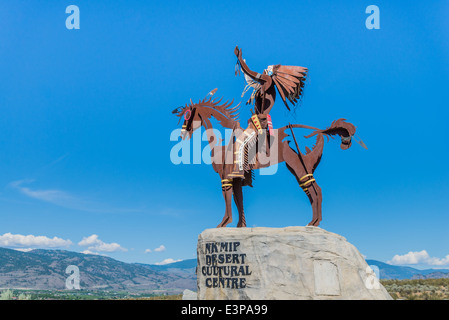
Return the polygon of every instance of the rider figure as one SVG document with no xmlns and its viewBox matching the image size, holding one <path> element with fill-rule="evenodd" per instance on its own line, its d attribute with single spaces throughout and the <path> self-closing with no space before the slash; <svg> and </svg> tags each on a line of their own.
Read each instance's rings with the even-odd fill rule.
<svg viewBox="0 0 449 320">
<path fill-rule="evenodd" d="M 293 66 L 271 65 L 266 68 L 262 74 L 253 71 L 247 66 L 246 62 L 242 57 L 242 51 L 237 46 L 234 51 L 238 59 L 237 63 L 243 73 L 248 84 L 243 93 L 251 86 L 254 90 L 247 104 L 254 104 L 254 111 L 252 116 L 248 121 L 248 127 L 238 137 L 234 145 L 234 164 L 232 173 L 228 176 L 231 178 L 244 178 L 244 159 L 243 154 L 245 146 L 250 140 L 255 139 L 256 134 L 263 134 L 264 130 L 268 129 L 270 137 L 274 134 L 271 121 L 271 117 L 269 113 L 274 104 L 276 96 L 276 87 L 286 107 L 290 110 L 285 99 L 287 99 L 294 105 L 301 96 L 304 83 L 307 72 L 307 68 Z"/>
</svg>

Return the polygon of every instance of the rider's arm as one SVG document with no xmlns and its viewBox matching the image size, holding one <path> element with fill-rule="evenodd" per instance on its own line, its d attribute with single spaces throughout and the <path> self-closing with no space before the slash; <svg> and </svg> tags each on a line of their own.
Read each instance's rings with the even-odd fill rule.
<svg viewBox="0 0 449 320">
<path fill-rule="evenodd" d="M 244 73 L 249 76 L 253 80 L 258 82 L 262 85 L 265 90 L 269 88 L 271 86 L 272 80 L 270 76 L 265 74 L 262 74 L 252 71 L 248 66 L 242 57 L 242 50 L 238 48 L 238 46 L 237 45 L 234 51 L 234 52 L 238 59 L 241 67 Z"/>
</svg>

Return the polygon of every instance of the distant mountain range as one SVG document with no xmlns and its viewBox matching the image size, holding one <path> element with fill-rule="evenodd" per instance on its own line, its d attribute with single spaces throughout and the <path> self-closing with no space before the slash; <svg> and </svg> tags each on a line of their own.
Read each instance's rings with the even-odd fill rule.
<svg viewBox="0 0 449 320">
<path fill-rule="evenodd" d="M 62 250 L 48 250 L 38 249 L 27 252 L 18 251 L 12 249 L 0 248 L 0 289 L 10 288 L 23 289 L 66 290 L 65 282 L 69 275 L 64 272 L 69 265 L 76 265 L 80 270 L 80 289 L 143 292 L 179 293 L 186 289 L 197 291 L 195 268 L 197 264 L 197 259 L 191 259 L 164 265 L 155 265 L 136 263 L 129 263 L 121 262 L 106 256 L 86 254 Z M 369 265 L 376 265 L 379 269 L 381 279 L 412 279 L 435 278 L 449 278 L 449 269 L 436 269 L 420 270 L 409 267 L 394 266 L 375 260 L 366 260 Z"/>
<path fill-rule="evenodd" d="M 449 269 L 427 269 L 421 270 L 410 267 L 398 266 L 391 265 L 375 260 L 365 260 L 370 265 L 376 265 L 379 269 L 380 276 L 379 274 L 380 279 L 396 279 L 400 280 L 407 279 L 419 279 L 442 278 L 449 278 Z"/>
<path fill-rule="evenodd" d="M 48 250 L 38 249 L 26 252 L 3 248 L 0 248 L 0 288 L 14 288 L 52 290 L 62 290 L 66 289 L 65 281 L 70 276 L 64 272 L 69 265 L 74 265 L 78 267 L 80 276 L 80 288 L 94 290 L 111 290 L 115 291 L 177 293 L 181 292 L 185 289 L 196 290 L 196 259 L 193 265 L 189 260 L 162 266 L 121 262 L 106 256 L 86 254 L 62 250 Z"/>
</svg>

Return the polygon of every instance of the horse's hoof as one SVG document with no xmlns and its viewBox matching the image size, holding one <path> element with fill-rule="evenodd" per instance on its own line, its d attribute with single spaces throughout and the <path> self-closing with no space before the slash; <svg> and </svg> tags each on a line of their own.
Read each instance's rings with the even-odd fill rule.
<svg viewBox="0 0 449 320">
<path fill-rule="evenodd" d="M 226 227 L 230 222 L 232 222 L 232 220 L 230 220 L 228 217 L 227 219 L 222 221 L 217 227 L 218 228 Z"/>
</svg>

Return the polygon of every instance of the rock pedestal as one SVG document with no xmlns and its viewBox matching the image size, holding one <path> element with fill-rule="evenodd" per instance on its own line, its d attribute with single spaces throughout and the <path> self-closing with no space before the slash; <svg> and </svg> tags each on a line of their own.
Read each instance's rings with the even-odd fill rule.
<svg viewBox="0 0 449 320">
<path fill-rule="evenodd" d="M 270 228 L 258 227 L 256 228 L 223 228 L 207 229 L 199 235 L 197 251 L 198 257 L 197 275 L 199 300 L 208 300 L 221 299 L 225 300 L 326 299 L 391 299 L 390 295 L 378 281 L 373 272 L 357 249 L 343 237 L 316 227 L 300 227 Z"/>
</svg>

